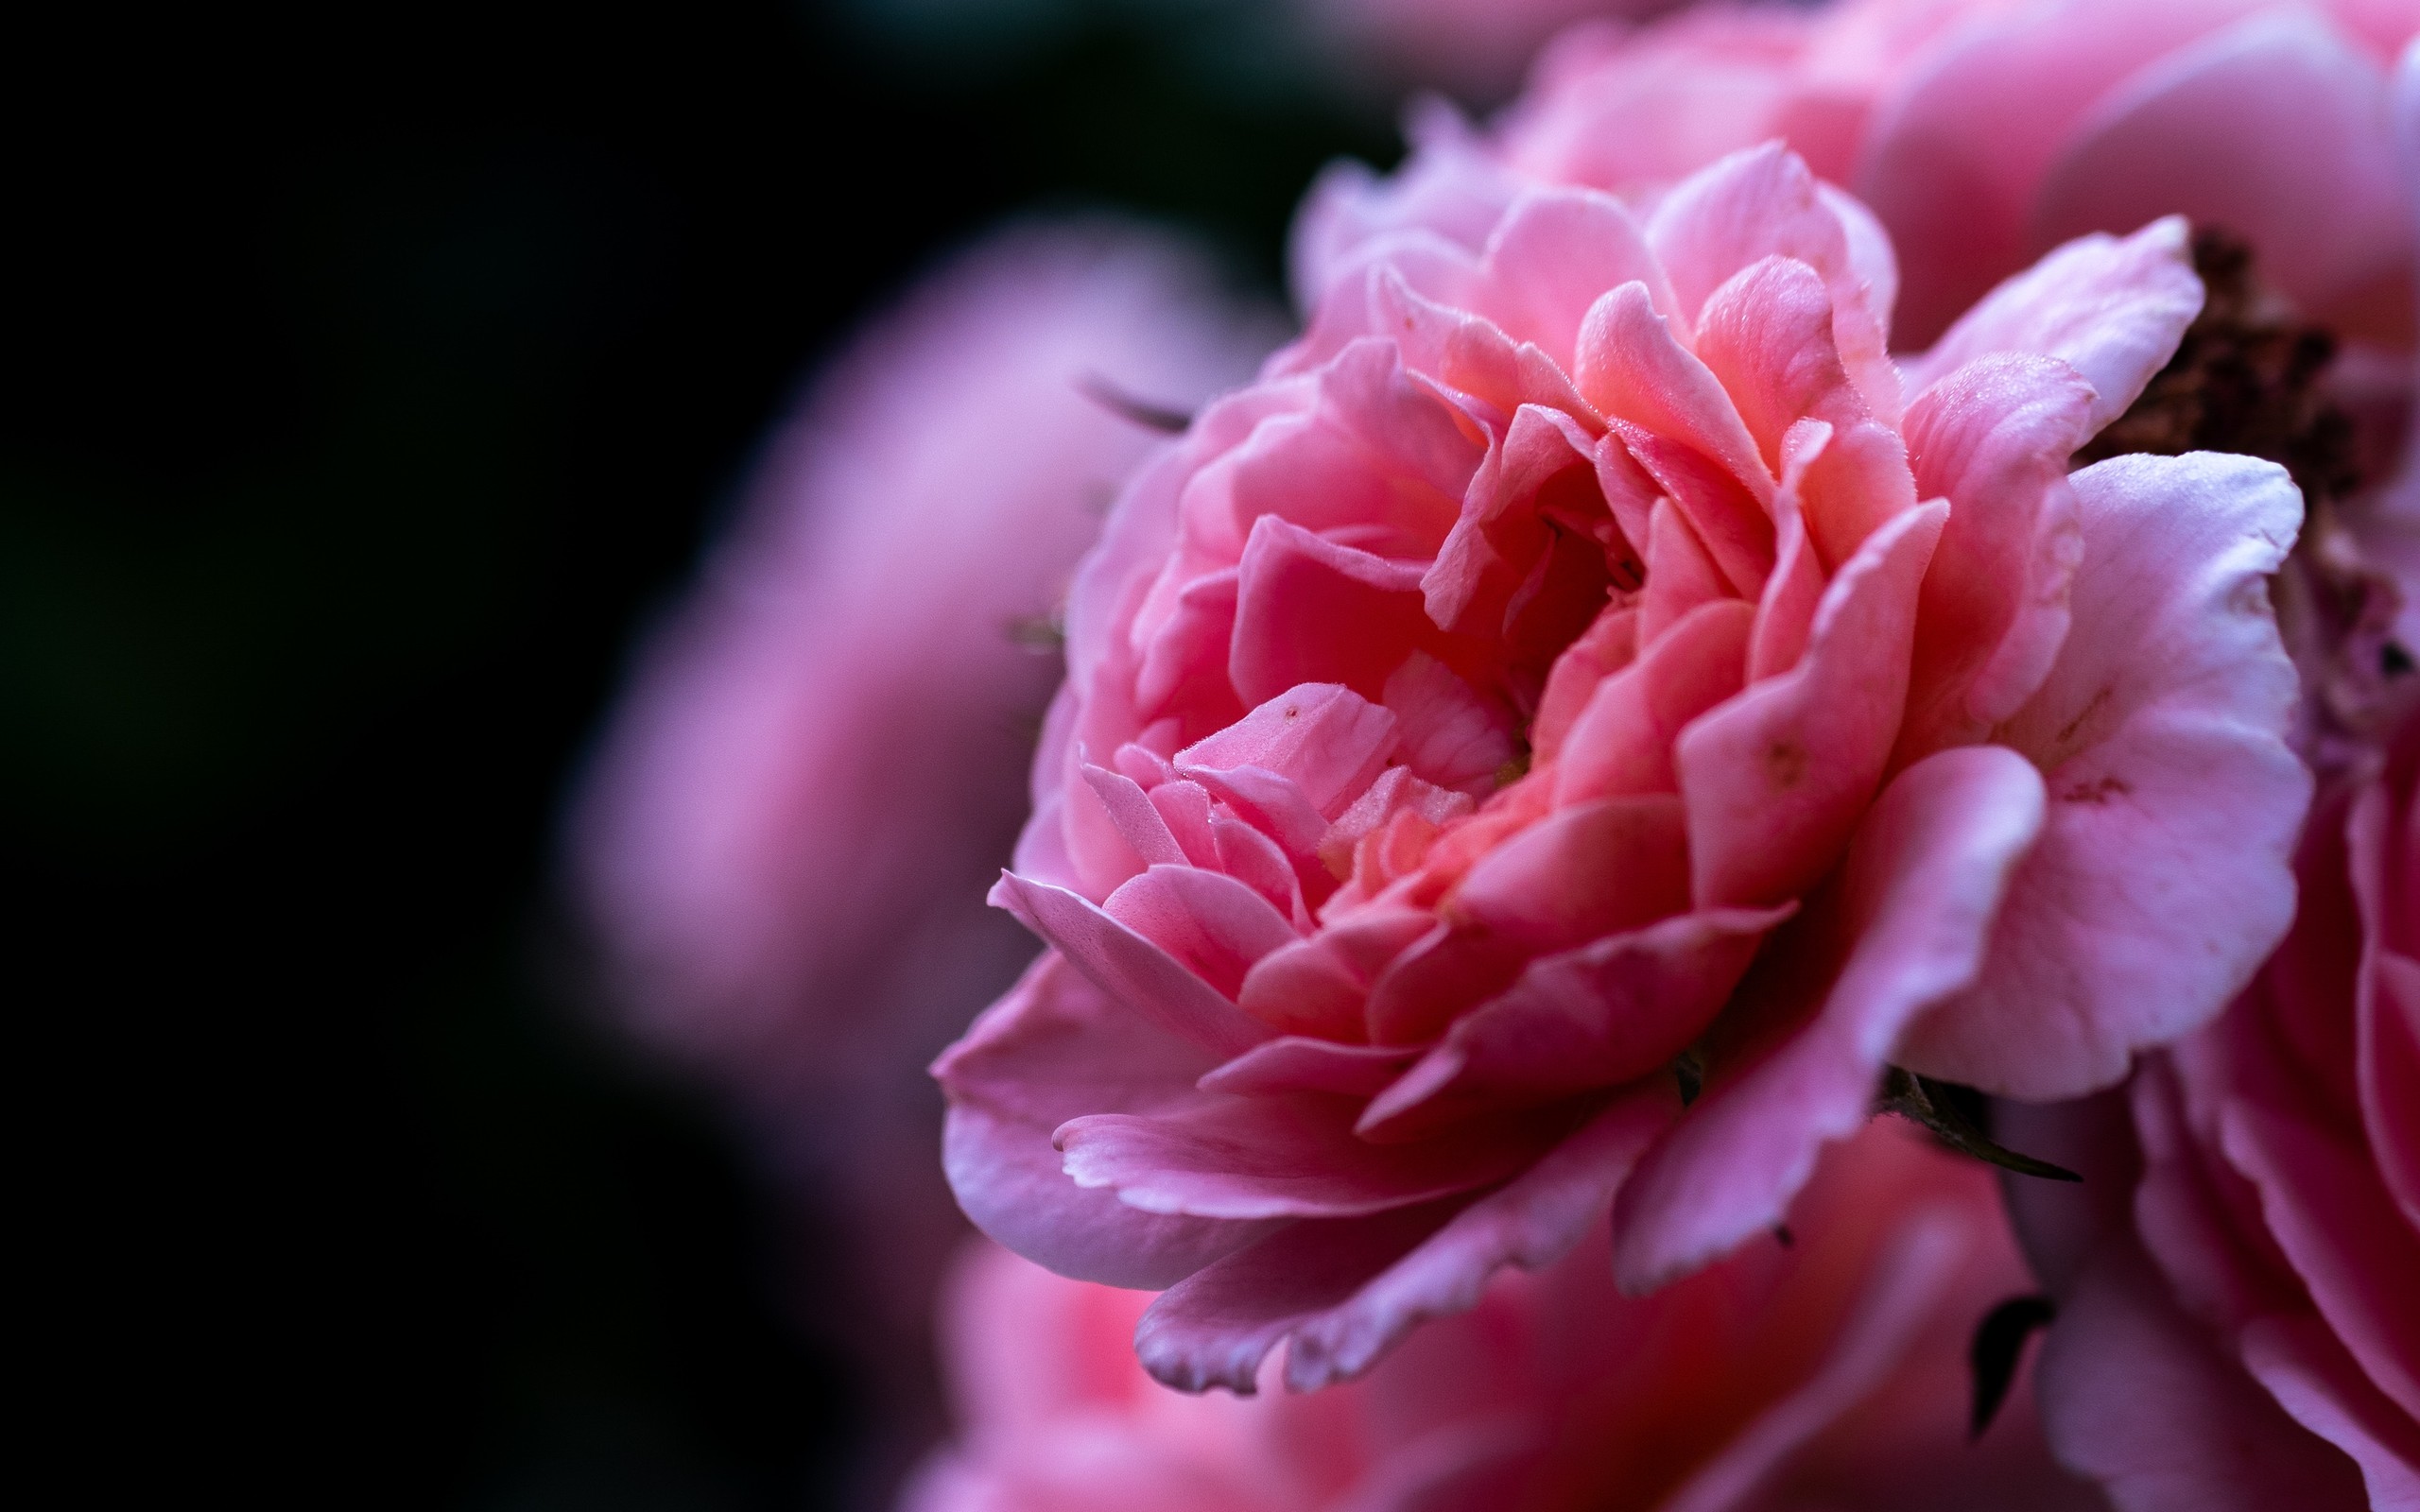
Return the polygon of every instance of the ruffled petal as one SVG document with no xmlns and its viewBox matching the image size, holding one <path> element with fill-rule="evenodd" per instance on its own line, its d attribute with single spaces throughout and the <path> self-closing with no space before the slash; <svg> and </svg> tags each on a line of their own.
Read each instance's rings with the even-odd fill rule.
<svg viewBox="0 0 2420 1512">
<path fill-rule="evenodd" d="M 1201 1390 L 1216 1384 L 1249 1395 L 1267 1351 L 1290 1337 L 1287 1381 L 1296 1390 L 1311 1389 L 1358 1375 L 1424 1320 L 1463 1312 L 1477 1303 L 1489 1275 L 1509 1263 L 1535 1270 L 1564 1254 L 1599 1218 L 1639 1152 L 1680 1109 L 1676 1094 L 1659 1086 L 1616 1101 L 1508 1184 L 1476 1201 L 1440 1204 L 1357 1221 L 1298 1223 L 1254 1247 L 1210 1265 L 1171 1289 L 1147 1313 L 1136 1332 L 1137 1354 L 1153 1376 L 1178 1389 Z"/>
<path fill-rule="evenodd" d="M 1270 1032 L 1154 942 L 1114 919 L 1079 894 L 1004 872 L 990 898 L 1050 944 L 1100 990 L 1140 1019 L 1175 1037 L 1228 1057 L 1270 1038 Z"/>
<path fill-rule="evenodd" d="M 2009 1096 L 2048 1100 L 2079 1095 L 2122 1077 L 2133 1049 L 2179 1038 L 2212 1016 L 2241 988 L 2290 922 L 2295 893 L 2289 859 L 2310 793 L 2310 776 L 2282 740 L 2298 687 L 2271 613 L 2265 578 L 2286 556 L 2301 522 L 2301 498 L 2280 467 L 2248 458 L 2197 453 L 2182 457 L 2121 456 L 2075 474 L 2086 554 L 2072 589 L 2073 627 L 2047 682 L 1994 736 L 2023 752 L 2044 772 L 2053 804 L 2043 837 L 2021 869 L 1994 936 L 1991 963 L 1973 989 L 1925 1019 L 1909 1036 L 1905 1065 Z"/>
<path fill-rule="evenodd" d="M 944 1131 L 943 1167 L 959 1204 L 978 1228 L 1006 1246 L 1063 1275 L 1116 1286 L 1162 1288 L 1271 1231 L 1271 1224 L 1150 1214 L 1119 1202 L 1111 1192 L 1082 1190 L 1065 1177 L 1050 1137 L 1061 1123 L 1080 1113 L 1149 1109 L 1184 1097 L 1213 1062 L 1211 1056 L 1136 1019 L 1054 954 L 1046 954 L 932 1068 L 951 1103 Z"/>
<path fill-rule="evenodd" d="M 1674 763 L 1681 792 L 1687 804 L 1694 896 L 1701 906 L 1765 905 L 1796 896 L 1829 869 L 1876 791 L 1897 736 L 1920 583 L 1948 511 L 1938 500 L 1880 528 L 1826 591 L 1810 632 L 1806 652 L 1793 671 L 1756 684 L 1690 725 L 1677 742 Z"/>
<path fill-rule="evenodd" d="M 2081 236 L 2001 284 L 1960 319 L 1932 350 L 1908 362 L 1908 382 L 1921 391 L 1979 359 L 2002 352 L 2055 358 L 2077 371 L 2094 390 L 2079 446 L 2131 407 L 2153 375 L 2174 355 L 2186 329 L 2203 308 L 2204 289 L 2192 267 L 2187 221 L 2169 215 L 2123 238 L 2098 233 Z"/>
<path fill-rule="evenodd" d="M 2006 354 L 1981 358 L 1926 389 L 1910 407 L 1907 435 L 1914 484 L 1924 497 L 1947 497 L 1951 514 L 1924 586 L 1901 752 L 1902 761 L 1983 737 L 2040 686 L 2069 629 L 2069 588 L 2083 547 L 2067 473 L 2069 455 L 2090 437 L 2091 388 L 2070 368 L 2051 359 Z"/>
<path fill-rule="evenodd" d="M 1640 1293 L 1700 1265 L 1777 1221 L 1812 1171 L 1823 1144 L 1850 1136 L 1866 1121 L 1875 1089 L 1910 1021 L 1973 980 L 2012 872 L 2040 830 L 2043 787 L 2031 766 L 2004 747 L 1979 747 L 1941 753 L 1903 772 L 1872 806 L 1841 871 L 1782 930 L 1741 988 L 1715 1050 L 1713 1073 L 1698 1104 L 1645 1160 L 1616 1204 L 1616 1272 L 1626 1290 Z"/>
</svg>

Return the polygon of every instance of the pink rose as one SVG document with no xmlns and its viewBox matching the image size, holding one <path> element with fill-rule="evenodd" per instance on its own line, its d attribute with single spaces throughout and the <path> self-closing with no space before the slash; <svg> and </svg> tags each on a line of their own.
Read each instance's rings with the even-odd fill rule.
<svg viewBox="0 0 2420 1512">
<path fill-rule="evenodd" d="M 1519 1507 L 1528 1512 L 1737 1512 L 1854 1506 L 1873 1512 L 2041 1512 L 2102 1504 L 2051 1466 L 2021 1391 L 1979 1442 L 1969 1444 L 1966 1342 L 1987 1308 L 2028 1285 L 1987 1173 L 1887 1121 L 1831 1156 L 1790 1211 L 1791 1248 L 1767 1240 L 1643 1301 L 1620 1297 L 1608 1277 L 1603 1232 L 1539 1274 L 1499 1277 L 1472 1312 L 1428 1330 L 1362 1381 L 1319 1395 L 1177 1396 L 1134 1366 L 1129 1339 L 1150 1297 L 1061 1279 L 990 1246 L 970 1254 L 946 1299 L 943 1330 L 962 1434 L 908 1492 L 906 1512 L 1410 1512 Z"/>
<path fill-rule="evenodd" d="M 2380 771 L 2316 809 L 2300 856 L 2301 905 L 2291 935 L 2224 1019 L 2144 1065 L 2131 1091 L 2132 1125 L 2142 1164 L 2139 1186 L 2115 1182 L 2117 1211 L 2075 1215 L 2042 1194 L 2018 1206 L 2044 1277 L 2066 1295 L 2039 1381 L 2053 1441 L 2069 1464 L 2104 1481 L 2127 1512 L 2410 1507 L 2420 1503 L 2420 993 L 2419 720 L 2410 721 Z M 2095 1135 L 2074 1109 L 2057 1111 L 2078 1159 L 2120 1177 L 2131 1156 L 2121 1108 L 2118 1125 Z"/>
<path fill-rule="evenodd" d="M 919 1362 L 931 1286 L 963 1229 L 938 1177 L 936 1105 L 923 1064 L 1030 959 L 1030 939 L 979 902 L 1028 803 L 1022 770 L 1060 667 L 1054 646 L 1035 644 L 1122 478 L 1163 439 L 1084 391 L 1099 384 L 1182 410 L 1238 376 L 1274 341 L 1273 321 L 1223 297 L 1204 258 L 1171 237 L 1112 224 L 1020 226 L 995 234 L 935 271 L 839 354 L 769 445 L 736 526 L 710 552 L 694 593 L 649 638 L 576 804 L 570 828 L 573 880 L 604 958 L 607 989 L 637 1034 L 735 1092 L 770 1166 L 843 1211 L 870 1255 L 838 1324 L 894 1331 L 874 1357 Z"/>
<path fill-rule="evenodd" d="M 1583 27 L 1551 48 L 1495 138 L 1506 162 L 1533 178 L 1620 190 L 1671 180 L 1728 151 L 1781 135 L 1823 176 L 1856 189 L 1896 242 L 1906 280 L 1898 313 L 1903 337 L 1923 344 L 1996 283 L 2058 243 L 2088 231 L 2128 232 L 2165 213 L 2227 228 L 2254 243 L 2266 276 L 2313 318 L 2345 335 L 2411 344 L 2413 180 L 2397 168 L 2389 135 L 2388 70 L 2420 21 L 2411 0 L 2333 0 L 2319 8 L 2260 0 L 1844 0 L 1819 9 L 1711 7 L 1635 33 Z"/>
<path fill-rule="evenodd" d="M 2309 780 L 2280 737 L 2295 693 L 2264 592 L 2301 519 L 2283 470 L 2238 456 L 2122 457 L 2067 475 L 2069 454 L 2130 404 L 2201 304 L 2178 222 L 2077 241 L 1994 293 L 1905 376 L 1886 355 L 1893 254 L 1863 210 L 1771 146 L 1733 156 L 1670 188 L 1643 218 L 1600 192 L 1539 188 L 1515 197 L 1474 251 L 1426 232 L 1374 237 L 1331 283 L 1305 335 L 1130 485 L 1070 594 L 1069 669 L 1036 759 L 1037 809 L 994 897 L 1054 947 L 935 1067 L 950 1099 L 947 1168 L 963 1208 L 994 1238 L 1064 1275 L 1167 1291 L 1144 1318 L 1137 1347 L 1161 1380 L 1247 1390 L 1280 1339 L 1297 1387 L 1355 1375 L 1422 1320 L 1469 1307 L 1495 1268 L 1549 1263 L 1613 1208 L 1616 1275 L 1638 1290 L 1710 1262 L 1776 1223 L 1825 1144 L 1860 1128 L 1887 1065 L 2034 1099 L 2075 1095 L 2121 1078 L 2135 1051 L 2197 1028 L 2240 988 L 2290 918 L 2290 851 Z"/>
</svg>

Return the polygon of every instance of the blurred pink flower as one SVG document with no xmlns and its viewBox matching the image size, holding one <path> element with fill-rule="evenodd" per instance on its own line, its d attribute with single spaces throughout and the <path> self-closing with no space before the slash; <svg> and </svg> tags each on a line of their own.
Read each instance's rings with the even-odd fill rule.
<svg viewBox="0 0 2420 1512">
<path fill-rule="evenodd" d="M 865 1262 L 826 1325 L 892 1332 L 889 1354 L 917 1361 L 932 1285 L 963 1230 L 938 1173 L 939 1104 L 923 1066 L 1033 954 L 1030 940 L 981 903 L 1028 802 L 1024 768 L 1061 665 L 1051 625 L 1069 574 L 1127 472 L 1166 440 L 1086 391 L 1114 392 L 1184 412 L 1248 369 L 1277 337 L 1274 318 L 1224 294 L 1206 258 L 1170 235 L 1108 223 L 1014 226 L 929 274 L 832 361 L 768 447 L 739 519 L 707 557 L 695 588 L 646 644 L 571 816 L 572 881 L 604 958 L 605 987 L 637 1036 L 733 1092 L 771 1166 L 840 1211 Z"/>
<path fill-rule="evenodd" d="M 1897 244 L 1904 280 L 1897 318 L 1903 342 L 1923 345 L 1994 284 L 2057 244 L 2092 230 L 2127 232 L 2166 213 L 2225 227 L 2254 243 L 2265 277 L 2339 334 L 2411 345 L 2413 180 L 2397 168 L 2390 139 L 2388 69 L 2420 24 L 2412 0 L 2335 0 L 2319 7 L 2265 0 L 1845 0 L 1824 8 L 1711 5 L 1640 29 L 1585 25 L 1562 37 L 1538 61 L 1529 90 L 1491 132 L 1486 157 L 1525 179 L 1632 193 L 1668 183 L 1731 151 L 1781 136 L 1824 178 L 1855 190 Z M 1333 175 L 1305 212 L 1311 242 L 1328 239 L 1322 220 L 1365 218 L 1375 180 L 1348 170 Z"/>
<path fill-rule="evenodd" d="M 1623 1299 L 1611 1284 L 1601 1228 L 1567 1259 L 1536 1274 L 1500 1277 L 1471 1313 L 1432 1327 L 1360 1382 L 1317 1395 L 1177 1396 L 1134 1366 L 1128 1339 L 1150 1297 L 1061 1279 L 988 1245 L 969 1255 L 946 1298 L 944 1335 L 962 1435 L 909 1491 L 905 1512 L 1718 1512 L 1857 1507 L 1866 1512 L 2047 1512 L 2103 1504 L 2050 1464 L 2021 1390 L 1979 1442 L 1968 1443 L 1967 1342 L 1987 1308 L 2028 1286 L 1987 1172 L 1886 1121 L 1828 1158 L 1789 1212 L 1790 1247 L 1768 1239 L 1645 1300 Z"/>
<path fill-rule="evenodd" d="M 1775 146 L 1736 154 L 1669 188 L 1643 219 L 1601 192 L 1525 191 L 1469 249 L 1426 232 L 1373 236 L 1335 273 L 1305 334 L 1131 484 L 1071 592 L 1068 673 L 1036 762 L 1037 811 L 994 897 L 1054 948 L 936 1067 L 950 1098 L 948 1170 L 965 1211 L 996 1240 L 1066 1275 L 1169 1288 L 1137 1334 L 1145 1365 L 1170 1383 L 1249 1387 L 1281 1339 L 1298 1387 L 1356 1375 L 1424 1319 L 1467 1308 L 1497 1267 L 1545 1265 L 1614 1210 L 1616 1272 L 1644 1289 L 1713 1261 L 1775 1223 L 1825 1144 L 1861 1127 L 1887 1063 L 2017 1096 L 2069 1097 L 2119 1080 L 2134 1051 L 2197 1028 L 2239 989 L 2290 917 L 2290 852 L 2310 782 L 2281 738 L 2295 691 L 2264 592 L 2301 519 L 2283 470 L 2238 456 L 2118 457 L 2068 477 L 2068 456 L 2133 402 L 2202 303 L 2178 222 L 2075 242 L 1993 293 L 1907 375 L 1886 356 L 1893 254 L 1865 212 Z"/>
<path fill-rule="evenodd" d="M 2124 1105 L 2035 1112 L 2025 1136 L 2103 1178 L 2100 1211 L 2080 1210 L 2061 1193 L 2027 1193 L 2016 1209 L 2038 1269 L 2064 1297 L 2039 1379 L 2050 1436 L 2066 1461 L 2104 1482 L 2126 1512 L 2245 1512 L 2272 1508 L 2406 1508 L 2420 1503 L 2420 721 L 2411 722 L 2373 775 L 2334 793 L 2315 813 L 2300 855 L 2301 907 L 2291 935 L 2222 1021 L 2143 1066 Z M 2124 1179 L 2139 1157 L 2139 1185 Z"/>
</svg>

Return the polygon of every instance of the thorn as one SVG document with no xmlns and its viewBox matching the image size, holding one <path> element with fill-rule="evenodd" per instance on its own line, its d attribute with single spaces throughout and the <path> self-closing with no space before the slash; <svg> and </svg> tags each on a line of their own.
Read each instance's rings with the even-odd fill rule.
<svg viewBox="0 0 2420 1512">
<path fill-rule="evenodd" d="M 2035 1330 L 2048 1326 L 2055 1315 L 2055 1307 L 2048 1297 L 2037 1294 L 2010 1297 L 1992 1309 L 1978 1324 L 1968 1354 L 1974 1383 L 1969 1441 L 1979 1439 L 1993 1421 L 2012 1384 L 2027 1339 Z"/>
<path fill-rule="evenodd" d="M 1078 379 L 1076 385 L 1080 392 L 1112 413 L 1143 427 L 1169 434 L 1181 434 L 1190 427 L 1193 417 L 1189 413 L 1155 404 L 1128 393 L 1098 374 L 1087 373 Z"/>
<path fill-rule="evenodd" d="M 2083 1177 L 2065 1168 L 2003 1147 L 1985 1135 L 1958 1105 L 1977 1096 L 1973 1090 L 1933 1080 L 1894 1066 L 1887 1068 L 1876 1103 L 1876 1111 L 1895 1113 L 1927 1128 L 1951 1149 L 2014 1172 L 2045 1179 L 2080 1182 Z"/>
</svg>

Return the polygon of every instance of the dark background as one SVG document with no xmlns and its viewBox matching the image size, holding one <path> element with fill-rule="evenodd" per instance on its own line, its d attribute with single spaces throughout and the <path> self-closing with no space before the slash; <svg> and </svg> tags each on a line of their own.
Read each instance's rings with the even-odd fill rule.
<svg viewBox="0 0 2420 1512">
<path fill-rule="evenodd" d="M 1110 202 L 1182 218 L 1273 290 L 1286 215 L 1319 162 L 1392 150 L 1385 112 L 1338 91 L 1215 8 L 1059 5 L 1040 26 L 883 31 L 804 3 L 437 4 L 346 14 L 83 11 L 10 21 L 0 43 L 6 201 L 0 320 L 0 807 L 12 888 L 10 1025 L 19 1387 L 34 1403 L 15 1435 L 86 1502 L 225 1486 L 250 1503 L 500 1508 L 814 1506 L 840 1500 L 856 1432 L 850 1365 L 784 1322 L 775 1272 L 815 1219 L 772 1210 L 703 1096 L 649 1073 L 593 1025 L 549 886 L 556 807 L 644 615 L 674 591 L 762 433 L 818 353 L 932 254 L 1009 209 Z"/>
</svg>

